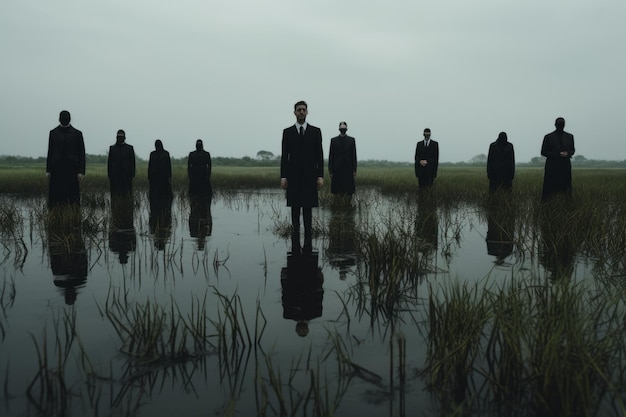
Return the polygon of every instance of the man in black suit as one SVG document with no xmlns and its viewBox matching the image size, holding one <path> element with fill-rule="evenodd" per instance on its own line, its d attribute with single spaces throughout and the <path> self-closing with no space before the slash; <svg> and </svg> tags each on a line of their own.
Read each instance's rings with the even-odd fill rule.
<svg viewBox="0 0 626 417">
<path fill-rule="evenodd" d="M 108 176 L 110 184 L 110 189 L 111 197 L 130 197 L 132 194 L 132 181 L 135 175 L 135 155 L 133 146 L 125 143 L 125 130 L 118 130 L 116 136 L 116 144 L 110 146 L 108 158 Z"/>
<path fill-rule="evenodd" d="M 340 135 L 331 139 L 328 164 L 328 168 L 331 179 L 331 193 L 337 195 L 344 195 L 351 196 L 355 191 L 355 178 L 357 170 L 357 161 L 355 139 L 347 134 L 347 123 L 342 121 L 339 125 Z"/>
<path fill-rule="evenodd" d="M 292 227 L 292 253 L 296 254 L 300 253 L 300 214 L 301 208 L 305 233 L 303 251 L 309 254 L 312 250 L 312 208 L 319 206 L 318 195 L 318 189 L 323 186 L 324 167 L 321 130 L 307 123 L 308 107 L 306 102 L 300 101 L 294 105 L 294 113 L 296 117 L 296 124 L 283 130 L 281 162 L 281 187 L 286 190 L 287 206 L 291 207 Z"/>
<path fill-rule="evenodd" d="M 541 150 L 541 155 L 546 157 L 543 185 L 542 194 L 542 199 L 545 200 L 555 194 L 560 193 L 571 194 L 571 164 L 570 160 L 575 151 L 573 135 L 564 131 L 565 122 L 564 118 L 560 117 L 555 120 L 556 130 L 544 136 L 544 138 Z"/>
<path fill-rule="evenodd" d="M 50 131 L 47 157 L 46 174 L 49 180 L 49 197 L 48 201 L 50 207 L 66 204 L 80 204 L 79 183 L 85 173 L 85 150 L 82 132 L 70 125 L 71 117 L 69 111 L 63 110 L 60 114 L 59 119 L 60 125 Z"/>
<path fill-rule="evenodd" d="M 420 188 L 431 187 L 437 175 L 439 152 L 438 143 L 435 141 L 430 139 L 431 133 L 430 129 L 426 128 L 423 133 L 424 137 L 424 140 L 417 143 L 415 155 L 415 174 L 418 179 Z"/>
</svg>

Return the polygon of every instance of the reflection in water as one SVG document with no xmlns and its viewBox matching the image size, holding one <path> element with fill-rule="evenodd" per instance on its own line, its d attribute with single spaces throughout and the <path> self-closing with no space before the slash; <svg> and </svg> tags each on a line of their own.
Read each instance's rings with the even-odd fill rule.
<svg viewBox="0 0 626 417">
<path fill-rule="evenodd" d="M 111 202 L 111 219 L 109 231 L 109 247 L 112 252 L 118 254 L 120 264 L 126 264 L 128 261 L 128 254 L 135 251 L 136 245 L 136 232 L 133 221 L 134 211 L 134 202 L 132 198 L 122 197 L 114 197 Z"/>
<path fill-rule="evenodd" d="M 331 216 L 329 224 L 329 235 L 328 246 L 326 250 L 326 256 L 329 260 L 330 265 L 339 270 L 340 280 L 345 280 L 350 267 L 356 265 L 357 255 L 357 244 L 355 215 L 356 211 L 354 207 L 350 206 L 338 207 L 340 206 L 331 206 Z"/>
<path fill-rule="evenodd" d="M 153 234 L 155 246 L 157 250 L 163 250 L 171 235 L 172 217 L 172 197 L 170 193 L 163 195 L 151 192 L 149 197 L 150 209 L 149 223 L 150 233 Z"/>
<path fill-rule="evenodd" d="M 21 270 L 4 262 L 5 304 L 15 301 L 14 312 L 27 311 L 31 314 L 11 314 L 11 326 L 1 310 L 0 364 L 16 364 L 2 370 L 11 393 L 0 401 L 12 406 L 12 415 L 28 415 L 35 407 L 27 405 L 25 388 L 34 380 L 33 392 L 49 388 L 68 394 L 53 401 L 73 403 L 72 409 L 100 415 L 168 414 L 168 403 L 180 404 L 179 414 L 192 414 L 199 409 L 221 416 L 227 407 L 240 415 L 265 415 L 280 408 L 277 398 L 294 397 L 292 415 L 304 415 L 301 404 L 344 410 L 343 415 L 391 415 L 397 396 L 406 389 L 407 410 L 442 415 L 464 394 L 472 415 L 530 415 L 529 403 L 549 397 L 534 394 L 545 378 L 531 378 L 549 337 L 557 341 L 553 354 L 556 371 L 592 369 L 567 358 L 594 358 L 599 367 L 615 365 L 614 379 L 595 373 L 593 378 L 611 385 L 605 397 L 594 388 L 592 407 L 578 410 L 600 409 L 599 400 L 619 409 L 621 376 L 626 371 L 616 362 L 626 354 L 621 348 L 604 356 L 599 346 L 623 348 L 624 326 L 609 317 L 612 309 L 587 303 L 588 299 L 604 301 L 600 294 L 604 286 L 609 300 L 622 289 L 624 265 L 623 205 L 615 203 L 611 211 L 603 203 L 581 223 L 579 213 L 560 211 L 554 220 L 544 214 L 551 203 L 513 201 L 500 209 L 515 211 L 515 222 L 494 221 L 505 230 L 514 223 L 514 254 L 510 268 L 498 268 L 502 291 L 482 291 L 496 259 L 485 251 L 487 219 L 482 203 L 449 202 L 438 196 L 436 205 L 413 196 L 385 196 L 373 192 L 368 200 L 359 198 L 356 213 L 328 212 L 333 242 L 325 242 L 323 255 L 303 266 L 307 258 L 289 259 L 275 225 L 282 225 L 282 216 L 267 215 L 282 204 L 284 196 L 278 189 L 266 193 L 234 192 L 227 202 L 222 196 L 215 199 L 210 211 L 237 227 L 233 232 L 259 231 L 259 239 L 250 239 L 250 233 L 217 234 L 207 239 L 211 245 L 233 246 L 229 275 L 207 279 L 209 257 L 198 258 L 195 238 L 188 238 L 189 201 L 177 199 L 172 202 L 172 236 L 184 236 L 175 249 L 176 260 L 150 263 L 153 237 L 141 232 L 129 263 L 142 261 L 138 272 L 152 279 L 126 279 L 135 275 L 119 273 L 118 257 L 107 250 L 103 260 L 93 258 L 92 245 L 98 245 L 118 217 L 127 218 L 101 204 L 108 196 L 83 199 L 83 226 L 70 238 L 55 237 L 34 213 L 40 200 L 19 200 L 16 212 L 25 218 L 23 229 L 34 231 L 26 242 L 31 253 L 44 253 L 43 263 L 31 255 Z M 103 326 L 98 309 L 112 311 L 138 325 L 173 314 L 184 334 L 191 327 L 212 346 L 216 333 L 224 344 L 215 355 L 212 348 L 191 348 L 206 365 L 195 360 L 168 361 L 175 356 L 163 355 L 168 364 L 140 362 L 120 354 L 113 325 Z M 66 368 L 55 360 L 39 366 L 36 349 L 23 349 L 25 332 L 50 337 L 58 328 L 62 348 L 65 330 L 64 315 L 50 315 L 49 301 L 63 303 L 59 290 L 50 286 L 49 261 L 54 271 L 85 270 L 80 255 L 68 255 L 66 262 L 57 261 L 54 254 L 80 252 L 80 234 L 88 251 L 89 290 L 74 288 L 79 294 L 73 309 L 81 320 L 72 348 Z M 548 309 L 562 305 L 560 291 L 545 291 L 537 278 L 545 276 L 543 265 L 573 265 L 578 277 L 600 255 L 604 264 L 621 266 L 621 276 L 587 275 L 593 287 L 571 285 L 583 296 L 570 317 L 583 317 L 581 338 L 555 337 L 552 331 L 562 323 Z M 325 277 L 338 271 L 322 258 L 349 249 L 355 242 L 334 231 L 350 230 L 356 222 L 357 264 L 350 282 L 322 282 L 318 261 Z M 458 235 L 462 240 L 452 264 L 433 269 L 423 253 L 432 253 L 445 263 L 444 251 Z M 432 384 L 433 392 L 424 389 L 434 375 L 421 379 L 418 370 L 429 357 L 436 373 L 457 384 Z M 148 223 L 148 199 L 138 198 L 134 206 L 135 224 Z M 328 393 L 339 393 L 326 402 L 310 389 L 324 386 L 328 374 Z M 111 365 L 84 383 L 94 361 Z M 568 381 L 582 381 L 592 387 L 595 379 L 577 379 L 563 371 L 564 388 L 573 386 Z M 261 338 L 268 312 L 285 325 L 269 327 Z M 520 401 L 511 404 L 515 411 L 494 410 L 511 396 Z M 304 335 L 307 321 L 315 344 L 294 334 L 294 327 Z M 37 291 L 37 276 L 43 272 L 48 291 Z M 287 378 L 292 368 L 289 384 L 271 385 L 273 376 Z M 53 318 L 55 324 L 42 333 L 41 317 Z M 406 348 L 396 350 L 396 337 L 405 336 Z M 56 355 L 57 343 L 47 343 L 47 356 Z M 589 340 L 591 350 L 579 350 L 578 340 Z M 1 245 L 11 240 L 0 230 L 0 255 L 5 254 Z M 267 400 L 255 402 L 255 392 L 268 392 Z M 528 284 L 527 296 L 520 295 L 517 283 Z M 590 311 L 598 311 L 597 325 L 586 317 Z M 248 358 L 261 366 L 246 372 Z M 304 343 L 276 343 L 277 339 L 298 339 Z M 537 325 L 540 313 L 546 320 L 540 333 Z M 554 293 L 559 304 L 542 302 Z M 437 391 L 447 389 L 453 396 L 438 396 Z M 269 404 L 262 412 L 254 409 L 259 403 Z M 246 339 L 246 326 L 254 338 L 251 344 Z M 518 356 L 521 339 L 528 348 Z M 432 343 L 426 337 L 437 337 L 441 343 Z M 449 414 L 461 415 L 464 410 L 454 409 Z M 282 297 L 279 307 L 275 296 L 279 291 Z M 9 289 L 15 277 L 16 292 Z M 45 349 L 45 339 L 35 343 Z M 603 337 L 614 330 L 614 339 Z M 274 279 L 264 280 L 263 272 Z"/>
<path fill-rule="evenodd" d="M 436 260 L 438 243 L 439 221 L 436 202 L 434 198 L 435 196 L 429 192 L 431 190 L 420 190 L 418 197 L 415 224 L 415 235 L 417 242 L 417 250 L 422 254 L 429 264 L 433 264 Z"/>
<path fill-rule="evenodd" d="M 78 293 L 78 289 L 84 287 L 87 279 L 88 271 L 88 263 L 86 250 L 81 231 L 80 224 L 80 217 L 76 218 L 72 221 L 65 219 L 57 218 L 53 215 L 48 225 L 48 249 L 51 269 L 54 276 L 54 284 L 63 291 L 66 304 L 71 305 L 75 303 Z"/>
<path fill-rule="evenodd" d="M 574 262 L 579 245 L 575 241 L 573 235 L 579 235 L 570 233 L 571 225 L 569 221 L 570 216 L 565 212 L 566 208 L 562 210 L 545 210 L 542 212 L 541 225 L 541 235 L 539 260 L 548 273 L 551 280 L 557 280 L 563 278 L 570 278 L 574 270 Z"/>
<path fill-rule="evenodd" d="M 514 235 L 515 221 L 514 217 L 504 214 L 496 208 L 487 211 L 487 231 L 486 242 L 488 255 L 496 257 L 495 264 L 502 265 L 507 257 L 513 253 L 514 244 L 513 239 Z"/>
<path fill-rule="evenodd" d="M 204 249 L 207 236 L 211 237 L 212 231 L 211 198 L 195 197 L 190 199 L 190 207 L 189 224 L 190 236 L 197 239 L 197 249 L 201 251 Z"/>
<path fill-rule="evenodd" d="M 309 333 L 308 322 L 314 318 L 321 317 L 322 313 L 323 289 L 323 274 L 321 269 L 318 265 L 318 252 L 313 252 L 312 254 L 304 255 L 293 255 L 288 253 L 287 260 L 287 267 L 281 270 L 282 301 L 283 307 L 283 318 L 297 321 L 296 332 L 299 336 L 304 337 Z"/>
</svg>

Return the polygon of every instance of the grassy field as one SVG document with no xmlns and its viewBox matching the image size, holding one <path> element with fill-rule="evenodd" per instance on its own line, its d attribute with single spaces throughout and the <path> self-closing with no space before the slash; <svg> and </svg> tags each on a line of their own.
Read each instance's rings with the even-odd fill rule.
<svg viewBox="0 0 626 417">
<path fill-rule="evenodd" d="M 444 167 L 439 170 L 434 189 L 440 197 L 472 201 L 485 195 L 488 189 L 488 182 L 485 169 L 481 167 Z M 583 168 L 573 170 L 573 180 L 574 194 L 585 198 L 614 199 L 626 195 L 626 169 Z M 215 190 L 275 188 L 279 186 L 279 170 L 275 167 L 231 167 L 215 166 L 212 173 L 212 184 Z M 378 187 L 383 193 L 408 193 L 417 191 L 417 183 L 412 166 L 405 167 L 368 167 L 359 169 L 357 177 L 357 194 L 359 186 Z M 28 195 L 47 193 L 47 180 L 45 174 L 45 166 L 35 166 L 26 167 L 0 166 L 0 193 L 16 193 Z M 518 197 L 539 198 L 541 192 L 543 168 L 518 168 L 513 185 L 513 194 Z M 106 165 L 88 165 L 86 176 L 81 185 L 81 193 L 100 192 L 108 191 L 108 180 L 106 174 Z M 187 184 L 186 166 L 173 166 L 172 186 L 175 192 L 185 191 Z M 138 190 L 147 187 L 147 168 L 144 164 L 138 166 L 134 185 Z M 330 178 L 325 177 L 326 185 L 321 193 L 330 192 Z"/>
</svg>

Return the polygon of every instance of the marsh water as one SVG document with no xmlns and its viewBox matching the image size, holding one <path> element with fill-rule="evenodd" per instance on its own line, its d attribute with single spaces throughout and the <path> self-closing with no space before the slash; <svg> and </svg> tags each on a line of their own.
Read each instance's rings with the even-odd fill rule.
<svg viewBox="0 0 626 417">
<path fill-rule="evenodd" d="M 567 247 L 559 247 L 547 255 L 537 242 L 516 239 L 520 224 L 475 205 L 440 206 L 436 202 L 409 196 L 385 196 L 373 189 L 359 191 L 350 206 L 325 203 L 314 211 L 314 253 L 300 256 L 290 253 L 289 214 L 282 192 L 274 190 L 219 192 L 207 206 L 190 205 L 184 196 L 176 196 L 168 207 L 152 207 L 145 193 L 137 191 L 131 205 L 113 210 L 107 196 L 83 197 L 80 221 L 66 228 L 46 218 L 45 199 L 2 196 L 3 204 L 15 206 L 18 215 L 15 228 L 3 231 L 0 249 L 1 274 L 0 361 L 3 389 L 0 414 L 8 416 L 49 415 L 113 416 L 316 415 L 367 416 L 441 415 L 442 407 L 424 375 L 427 352 L 429 295 L 452 282 L 486 285 L 502 284 L 522 274 L 548 280 L 558 269 L 577 279 L 594 279 L 598 262 Z M 400 288 L 373 289 L 372 275 L 384 282 L 397 268 L 405 278 Z"/>
</svg>

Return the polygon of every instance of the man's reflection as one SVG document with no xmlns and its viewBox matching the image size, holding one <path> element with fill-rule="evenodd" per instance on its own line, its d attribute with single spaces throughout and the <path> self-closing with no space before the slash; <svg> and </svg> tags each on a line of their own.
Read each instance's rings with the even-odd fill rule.
<svg viewBox="0 0 626 417">
<path fill-rule="evenodd" d="M 86 250 L 80 226 L 81 222 L 79 213 L 71 219 L 66 218 L 58 211 L 51 215 L 48 225 L 48 249 L 50 261 L 50 265 L 54 278 L 54 285 L 63 290 L 63 292 L 66 304 L 71 305 L 75 302 L 80 288 L 84 287 L 87 279 L 88 271 L 88 262 Z"/>
<path fill-rule="evenodd" d="M 134 227 L 134 200 L 130 197 L 118 196 L 120 197 L 113 197 L 111 201 L 111 219 L 109 231 L 109 247 L 112 252 L 118 254 L 120 264 L 126 264 L 128 261 L 129 253 L 134 251 L 136 247 L 136 231 Z"/>
<path fill-rule="evenodd" d="M 420 192 L 417 202 L 417 211 L 415 223 L 415 232 L 417 240 L 417 247 L 419 251 L 427 257 L 435 253 L 438 246 L 439 218 L 438 219 L 437 206 L 434 197 L 428 190 L 423 190 L 427 192 Z"/>
<path fill-rule="evenodd" d="M 331 216 L 329 224 L 329 235 L 328 246 L 326 250 L 326 255 L 329 260 L 330 265 L 339 270 L 340 280 L 345 280 L 349 271 L 352 266 L 356 265 L 357 253 L 357 244 L 355 214 L 356 210 L 350 205 L 340 207 L 334 204 L 331 208 Z"/>
<path fill-rule="evenodd" d="M 194 197 L 189 200 L 190 205 L 189 226 L 190 236 L 197 239 L 197 249 L 201 251 L 204 249 L 207 236 L 211 237 L 212 231 L 212 217 L 210 209 L 211 205 L 211 199 L 202 197 Z"/>
<path fill-rule="evenodd" d="M 156 250 L 163 250 L 171 235 L 172 215 L 172 196 L 168 193 L 162 195 L 151 192 L 149 197 L 150 207 L 149 227 L 154 239 Z"/>
<path fill-rule="evenodd" d="M 568 216 L 561 212 L 544 212 L 541 221 L 541 244 L 539 256 L 540 262 L 548 273 L 551 280 L 571 277 L 574 269 L 574 262 L 577 249 L 577 245 L 570 232 L 571 226 Z"/>
<path fill-rule="evenodd" d="M 499 265 L 503 264 L 505 258 L 512 254 L 514 246 L 513 237 L 514 235 L 515 221 L 514 217 L 500 211 L 495 207 L 487 212 L 487 231 L 486 242 L 488 255 L 495 256 L 495 263 Z"/>
<path fill-rule="evenodd" d="M 322 313 L 323 289 L 323 276 L 321 268 L 318 265 L 318 253 L 314 252 L 310 254 L 288 254 L 287 259 L 287 267 L 281 270 L 282 301 L 283 307 L 283 318 L 296 321 L 296 332 L 299 336 L 304 337 L 309 333 L 308 322 L 314 318 L 321 317 Z"/>
</svg>

